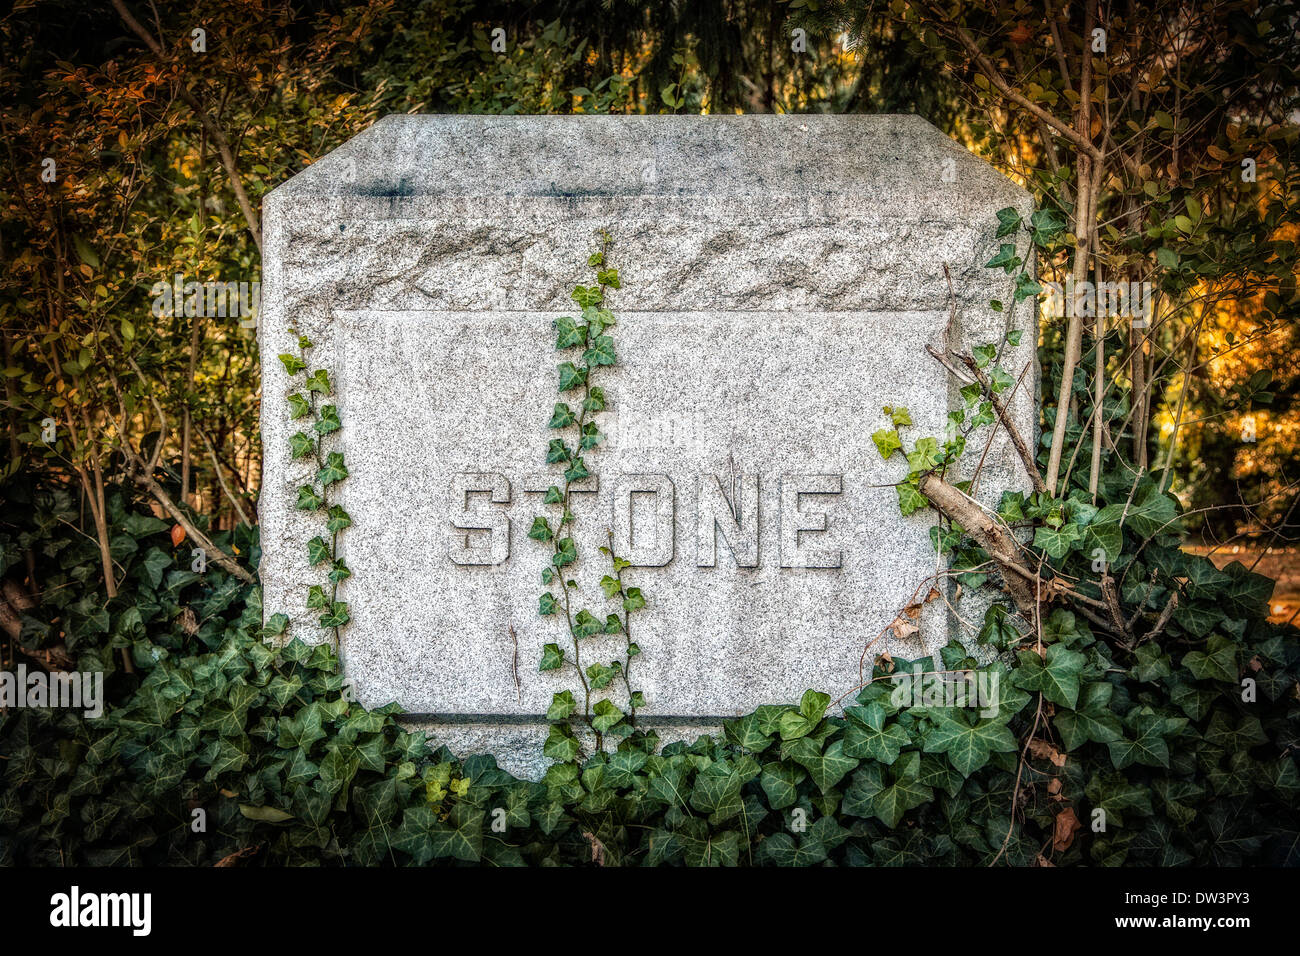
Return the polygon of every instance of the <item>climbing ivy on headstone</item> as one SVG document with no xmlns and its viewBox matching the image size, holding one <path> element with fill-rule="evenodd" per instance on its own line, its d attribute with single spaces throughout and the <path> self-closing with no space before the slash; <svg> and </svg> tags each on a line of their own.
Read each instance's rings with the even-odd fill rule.
<svg viewBox="0 0 1300 956">
<path fill-rule="evenodd" d="M 572 490 L 593 475 L 588 463 L 606 437 L 599 427 L 599 417 L 607 408 L 607 398 L 599 382 L 600 370 L 618 363 L 613 334 L 617 321 L 609 306 L 609 291 L 621 288 L 620 272 L 607 261 L 614 240 L 606 230 L 597 232 L 598 245 L 586 262 L 595 275 L 593 285 L 576 284 L 571 296 L 582 312 L 554 320 L 555 348 L 566 360 L 557 364 L 557 396 L 547 426 L 558 436 L 548 440 L 543 459 L 556 470 L 556 482 L 548 487 L 542 502 L 552 510 L 534 517 L 528 536 L 549 547 L 550 561 L 541 574 L 538 614 L 559 619 L 568 636 L 564 642 L 547 642 L 543 648 L 538 670 L 571 672 L 579 680 L 581 701 L 569 689 L 555 694 L 547 715 L 552 724 L 546 747 L 547 755 L 562 763 L 576 760 L 582 748 L 573 730 L 577 721 L 594 733 L 597 750 L 602 750 L 606 736 L 628 737 L 634 732 L 637 709 L 645 704 L 644 694 L 633 687 L 631 675 L 634 660 L 642 651 L 632 637 L 632 615 L 647 605 L 642 589 L 623 580 L 630 561 L 615 553 L 612 530 L 600 552 L 609 563 L 609 571 L 598 580 L 603 605 L 585 606 L 596 597 L 594 589 L 583 590 L 578 580 L 579 557 Z M 611 660 L 592 660 L 599 636 L 622 635 L 622 654 Z M 600 693 L 616 685 L 623 690 L 622 706 Z"/>
<path fill-rule="evenodd" d="M 308 565 L 321 571 L 321 583 L 310 586 L 306 603 L 309 609 L 320 612 L 319 626 L 331 632 L 333 647 L 338 650 L 341 628 L 351 620 L 347 604 L 339 599 L 339 584 L 352 574 L 339 554 L 339 534 L 352 524 L 350 516 L 335 500 L 338 484 L 349 476 L 342 452 L 325 448 L 342 426 L 337 405 L 324 403 L 334 392 L 328 370 L 316 369 L 307 374 L 309 366 L 307 359 L 312 344 L 306 336 L 297 335 L 297 354 L 283 353 L 279 357 L 290 377 L 292 392 L 286 397 L 291 419 L 302 422 L 301 429 L 290 437 L 291 456 L 295 459 L 310 458 L 317 468 L 312 480 L 297 490 L 296 509 L 311 513 L 319 519 L 322 531 L 308 542 L 305 555 Z M 283 615 L 277 615 L 266 635 L 271 636 L 283 635 L 289 622 Z"/>
</svg>

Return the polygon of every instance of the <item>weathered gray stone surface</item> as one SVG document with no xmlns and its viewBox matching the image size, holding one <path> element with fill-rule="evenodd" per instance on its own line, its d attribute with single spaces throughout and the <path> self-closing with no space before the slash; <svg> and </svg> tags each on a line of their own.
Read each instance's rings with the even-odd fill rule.
<svg viewBox="0 0 1300 956">
<path fill-rule="evenodd" d="M 899 516 L 894 488 L 906 466 L 881 460 L 868 436 L 885 422 L 881 405 L 907 405 L 916 424 L 903 437 L 940 436 L 959 387 L 924 350 L 949 331 L 955 347 L 1000 340 L 1010 327 L 1027 333 L 1002 361 L 1013 375 L 1030 366 L 1010 405 L 1031 442 L 1036 420 L 1035 326 L 1028 302 L 1008 315 L 989 310 L 989 298 L 1011 302 L 1010 282 L 981 265 L 996 251 L 994 211 L 1010 204 L 1029 215 L 1029 195 L 918 118 L 903 116 L 526 117 L 390 116 L 268 195 L 264 208 L 262 575 L 266 613 L 287 612 L 304 640 L 325 640 L 303 602 L 318 574 L 306 565 L 305 544 L 320 528 L 292 505 L 313 469 L 288 457 L 287 378 L 275 355 L 292 349 L 291 322 L 316 343 L 311 363 L 335 373 L 348 468 L 342 502 L 355 520 L 342 542 L 353 576 L 342 588 L 353 618 L 342 639 L 345 668 L 367 706 L 395 700 L 454 750 L 496 750 L 503 766 L 536 775 L 549 696 L 574 677 L 536 672 L 543 643 L 568 643 L 562 623 L 536 614 L 546 549 L 525 536 L 557 471 L 543 462 L 556 377 L 551 319 L 573 311 L 571 287 L 590 278 L 584 263 L 597 227 L 610 228 L 624 288 L 611 295 L 620 365 L 597 373 L 612 402 L 600 425 L 610 438 L 591 457 L 591 492 L 577 495 L 580 606 L 607 613 L 597 581 L 607 570 L 596 550 L 611 529 L 637 565 L 625 574 L 652 602 L 633 622 L 640 648 L 632 682 L 646 692 L 645 719 L 686 737 L 762 703 L 792 701 L 808 686 L 839 695 L 858 684 L 861 654 L 938 566 L 927 535 L 934 516 Z M 965 629 L 939 600 L 926 606 L 920 635 L 902 645 L 882 637 L 868 653 L 932 651 Z M 1009 441 L 994 436 L 977 496 L 993 503 L 1004 488 L 1028 486 Z M 978 433 L 967 456 L 978 461 L 988 434 Z M 594 642 L 587 659 L 609 658 Z"/>
</svg>

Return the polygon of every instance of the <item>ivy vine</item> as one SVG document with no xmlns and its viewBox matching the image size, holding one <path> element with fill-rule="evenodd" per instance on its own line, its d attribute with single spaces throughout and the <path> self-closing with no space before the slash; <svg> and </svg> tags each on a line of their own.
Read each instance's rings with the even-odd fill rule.
<svg viewBox="0 0 1300 956">
<path fill-rule="evenodd" d="M 339 534 L 351 525 L 351 518 L 342 506 L 332 501 L 337 484 L 349 476 L 342 452 L 324 449 L 327 440 L 343 427 L 335 404 L 318 405 L 318 400 L 330 396 L 333 390 L 328 371 L 318 368 L 307 375 L 307 357 L 312 344 L 304 335 L 297 338 L 298 354 L 280 354 L 279 358 L 294 385 L 287 401 L 291 420 L 304 422 L 304 427 L 289 438 L 291 459 L 313 458 L 317 468 L 314 481 L 298 488 L 296 508 L 319 516 L 323 522 L 323 533 L 311 538 L 306 547 L 308 565 L 325 565 L 325 583 L 310 586 L 306 602 L 307 608 L 320 611 L 319 625 L 331 632 L 332 645 L 337 653 L 340 642 L 340 629 L 351 620 L 347 603 L 338 599 L 339 584 L 352 574 L 338 552 Z M 284 615 L 276 615 L 269 633 L 276 635 L 282 633 L 289 622 Z"/>
<path fill-rule="evenodd" d="M 618 360 L 611 331 L 618 323 L 607 302 L 609 290 L 622 288 L 618 270 L 608 264 L 608 252 L 614 241 L 606 229 L 598 232 L 598 247 L 586 261 L 594 273 L 594 285 L 576 285 L 571 296 L 582 310 L 579 318 L 565 316 L 554 320 L 555 349 L 565 354 L 581 348 L 580 358 L 563 361 L 557 367 L 560 400 L 555 403 L 547 426 L 560 435 L 547 443 L 545 463 L 563 468 L 563 484 L 550 485 L 543 502 L 556 508 L 554 514 L 535 516 L 528 536 L 550 547 L 550 562 L 540 576 L 545 589 L 538 598 L 541 616 L 562 616 L 568 633 L 568 651 L 555 642 L 545 644 L 538 670 L 543 672 L 571 668 L 579 680 L 583 700 L 580 708 L 571 689 L 555 693 L 546 716 L 552 725 L 545 746 L 545 755 L 562 762 L 577 758 L 582 748 L 573 726 L 576 717 L 595 735 L 596 749 L 602 751 L 605 735 L 628 736 L 635 731 L 636 711 L 646 703 L 642 692 L 633 689 L 630 676 L 633 660 L 642 652 L 631 636 L 631 615 L 647 606 L 640 587 L 627 585 L 623 577 L 631 562 L 615 553 L 613 533 L 608 531 L 608 545 L 598 549 L 610 562 L 610 572 L 598 582 L 605 599 L 617 607 L 603 616 L 584 607 L 575 611 L 573 595 L 581 588 L 574 574 L 579 558 L 571 493 L 574 485 L 591 477 L 585 460 L 605 438 L 595 418 L 607 408 L 606 392 L 593 380 L 600 369 L 614 366 Z M 624 635 L 623 658 L 606 662 L 595 661 L 583 666 L 582 645 L 597 635 Z M 626 711 L 606 697 L 593 701 L 593 695 L 618 681 L 626 691 Z"/>
</svg>

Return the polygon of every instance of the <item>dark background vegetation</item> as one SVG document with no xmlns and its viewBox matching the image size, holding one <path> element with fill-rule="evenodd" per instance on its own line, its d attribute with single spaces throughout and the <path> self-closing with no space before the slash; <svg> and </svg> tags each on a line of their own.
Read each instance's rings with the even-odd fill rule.
<svg viewBox="0 0 1300 956">
<path fill-rule="evenodd" d="M 233 2 L 94 4 L 20 1 L 0 21 L 0 303 L 7 461 L 0 471 L 0 664 L 106 671 L 120 713 L 109 743 L 75 718 L 3 717 L 9 778 L 0 815 L 36 859 L 209 861 L 218 850 L 159 835 L 188 818 L 185 802 L 139 816 L 165 794 L 231 791 L 221 815 L 226 852 L 249 847 L 266 807 L 279 805 L 316 824 L 279 841 L 281 858 L 315 859 L 324 826 L 351 756 L 325 759 L 311 728 L 328 727 L 330 754 L 370 747 L 357 761 L 375 774 L 361 812 L 388 818 L 414 788 L 384 775 L 419 750 L 387 717 L 353 726 L 328 661 L 261 659 L 256 530 L 261 404 L 255 335 L 232 320 L 151 314 L 151 286 L 178 273 L 196 281 L 260 279 L 259 198 L 387 112 L 556 113 L 917 112 L 1028 188 L 1065 226 L 1039 252 L 1039 276 L 1152 282 L 1160 296 L 1150 328 L 1114 318 L 1097 326 L 1043 318 L 1043 437 L 1034 454 L 1057 494 L 1102 505 L 1151 487 L 1177 495 L 1181 547 L 1285 577 L 1293 573 L 1300 432 L 1296 316 L 1297 4 L 1244 2 L 1066 3 L 790 2 L 339 3 Z M 1293 619 L 1296 604 L 1283 588 L 1270 597 L 1235 571 L 1230 582 L 1169 556 L 1162 566 L 1185 601 L 1236 587 L 1243 625 L 1225 682 L 1250 661 L 1293 669 L 1293 641 L 1262 653 L 1264 618 Z M 1156 857 L 1163 826 L 1188 826 L 1183 808 L 1210 799 L 1242 801 L 1237 783 L 1218 781 L 1182 801 L 1168 794 L 1138 857 L 1153 862 L 1238 861 L 1264 851 L 1220 816 L 1212 845 L 1192 839 L 1173 856 Z M 229 698 L 233 683 L 256 683 L 272 724 L 257 724 Z M 285 755 L 257 750 L 257 742 L 311 755 L 316 783 L 302 793 Z M 988 860 L 999 841 L 984 833 L 951 852 L 952 860 Z M 1294 807 L 1290 772 L 1270 756 L 1274 785 L 1265 799 Z M 231 752 L 225 723 L 249 720 L 254 743 Z M 1294 733 L 1269 726 L 1269 744 L 1294 761 Z M 168 704 L 188 681 L 192 698 L 180 729 Z M 190 546 L 211 545 L 211 571 L 189 571 Z M 1124 598 L 1137 618 L 1161 611 L 1150 594 Z M 1017 832 L 1011 856 L 1032 862 L 1034 835 Z M 566 836 L 570 862 L 590 852 L 579 828 Z M 1103 774 L 1086 784 L 1095 795 L 1122 784 Z M 1239 746 L 1258 746 L 1253 729 L 1232 724 Z M 1180 766 L 1181 784 L 1221 772 Z M 1106 31 L 1106 54 L 1088 54 L 1097 26 Z M 1051 834 L 1057 809 L 1039 807 L 1041 832 Z M 246 760 L 265 780 L 234 784 Z M 206 30 L 206 53 L 191 50 L 193 28 Z M 1058 623 L 1061 643 L 1092 644 Z M 1213 679 L 1198 657 L 1187 680 Z M 1178 640 L 1215 639 L 1193 624 Z M 505 30 L 506 52 L 492 50 L 493 29 Z M 55 181 L 41 179 L 45 158 L 56 161 Z M 1274 704 L 1294 707 L 1282 680 Z M 1162 679 L 1149 661 L 1137 683 Z M 422 857 L 415 817 L 407 834 Z M 383 859 L 373 844 L 354 859 Z M 434 792 L 454 779 L 439 769 Z"/>
</svg>

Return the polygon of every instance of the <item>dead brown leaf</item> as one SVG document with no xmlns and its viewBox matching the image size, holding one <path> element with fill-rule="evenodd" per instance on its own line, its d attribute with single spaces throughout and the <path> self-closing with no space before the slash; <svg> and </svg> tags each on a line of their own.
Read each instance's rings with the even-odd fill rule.
<svg viewBox="0 0 1300 956">
<path fill-rule="evenodd" d="M 903 615 L 898 615 L 888 628 L 893 634 L 895 638 L 901 640 L 906 639 L 919 632 L 919 626 L 906 619 Z"/>
<path fill-rule="evenodd" d="M 1056 815 L 1053 840 L 1053 849 L 1060 853 L 1068 849 L 1072 844 L 1075 833 L 1083 828 L 1073 809 L 1067 806 Z"/>
<path fill-rule="evenodd" d="M 590 860 L 598 866 L 605 866 L 606 862 L 606 849 L 601 841 L 588 831 L 583 831 L 583 836 L 588 842 L 591 848 L 592 856 Z"/>
<path fill-rule="evenodd" d="M 261 846 L 257 845 L 255 846 L 247 847 L 230 854 L 214 864 L 214 868 L 228 868 L 237 867 L 256 856 L 260 852 Z"/>
<path fill-rule="evenodd" d="M 1066 754 L 1061 753 L 1057 748 L 1041 738 L 1035 738 L 1029 742 L 1028 750 L 1036 758 L 1048 760 L 1056 766 L 1061 768 L 1065 765 L 1067 758 Z"/>
</svg>

